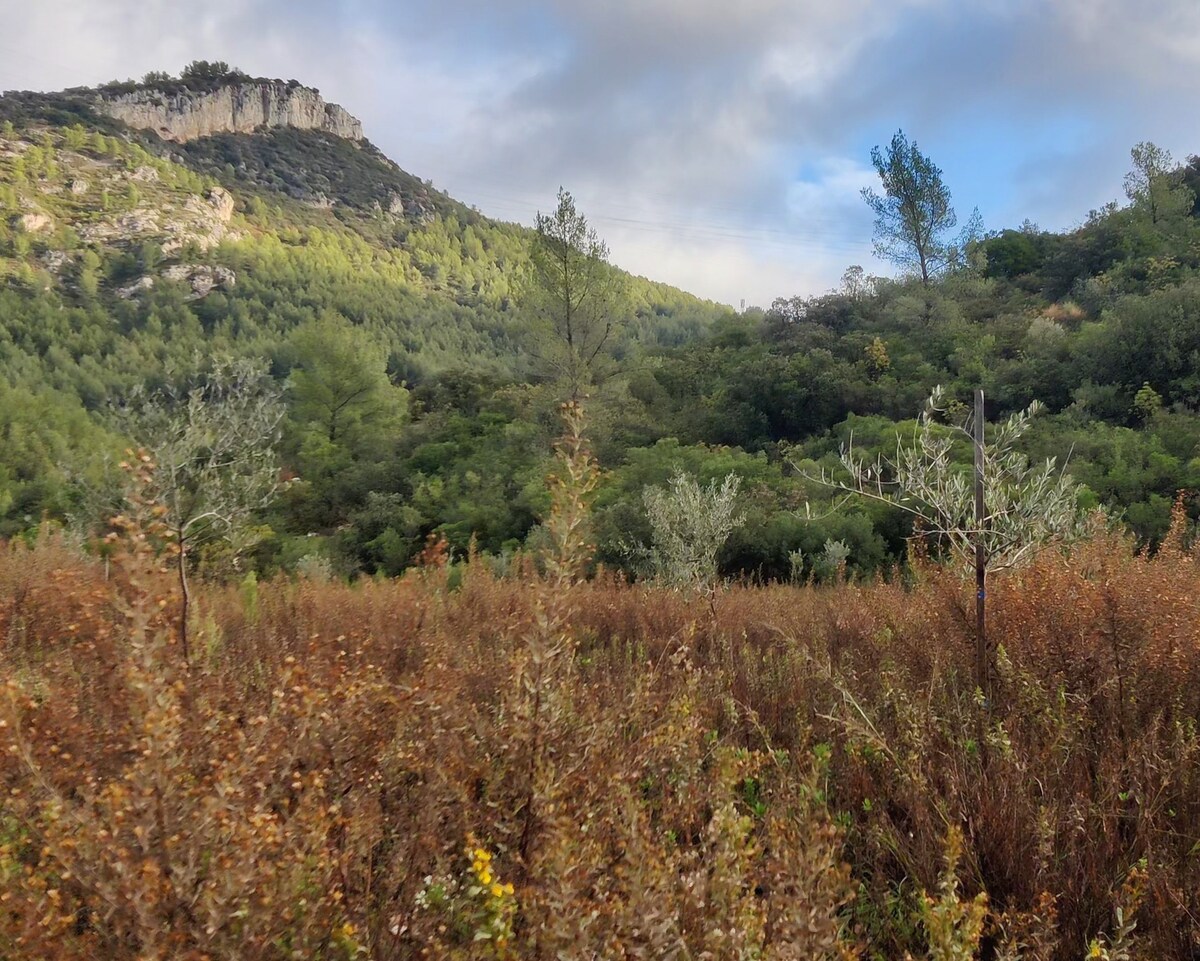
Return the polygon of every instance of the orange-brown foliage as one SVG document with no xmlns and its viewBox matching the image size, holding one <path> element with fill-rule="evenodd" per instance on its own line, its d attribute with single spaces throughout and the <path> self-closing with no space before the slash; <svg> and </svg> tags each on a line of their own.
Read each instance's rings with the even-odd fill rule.
<svg viewBox="0 0 1200 961">
<path fill-rule="evenodd" d="M 1065 558 L 1052 552 L 992 586 L 991 630 L 999 651 L 993 703 L 980 704 L 972 685 L 973 593 L 951 573 L 922 566 L 914 588 L 892 583 L 727 588 L 704 600 L 607 576 L 496 579 L 479 563 L 456 572 L 435 564 L 388 583 L 264 582 L 252 604 L 243 589 L 210 585 L 197 593 L 192 669 L 184 669 L 172 632 L 170 580 L 147 550 L 128 552 L 113 580 L 53 537 L 0 555 L 0 657 L 8 682 L 1 699 L 0 958 L 92 959 L 741 958 L 899 957 L 923 952 L 922 892 L 935 890 L 947 836 L 962 831 L 962 896 L 989 895 L 984 956 L 1079 959 L 1090 939 L 1113 929 L 1115 908 L 1134 869 L 1146 872 L 1135 932 L 1142 957 L 1188 957 L 1200 948 L 1200 737 L 1200 568 L 1178 542 L 1147 558 L 1118 538 L 1100 537 Z"/>
</svg>

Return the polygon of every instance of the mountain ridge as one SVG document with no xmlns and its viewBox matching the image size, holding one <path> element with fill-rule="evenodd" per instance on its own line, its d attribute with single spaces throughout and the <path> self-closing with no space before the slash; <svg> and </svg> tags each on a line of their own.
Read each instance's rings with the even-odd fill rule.
<svg viewBox="0 0 1200 961">
<path fill-rule="evenodd" d="M 320 310 L 335 312 L 369 328 L 387 345 L 396 376 L 412 379 L 425 372 L 469 364 L 523 369 L 525 362 L 512 337 L 520 322 L 518 294 L 527 265 L 528 228 L 491 219 L 405 171 L 360 134 L 357 120 L 325 124 L 332 109 L 312 86 L 249 76 L 220 64 L 193 64 L 179 77 L 152 73 L 143 80 L 49 93 L 19 92 L 0 95 L 0 288 L 87 312 L 137 313 L 121 326 L 133 337 L 178 293 L 205 328 L 226 329 L 221 318 L 231 310 L 241 319 L 230 328 L 235 339 L 269 330 L 272 341 Z M 630 276 L 633 339 L 674 343 L 697 335 L 726 310 L 681 291 Z M 230 104 L 266 95 L 277 98 L 264 112 L 232 117 Z M 86 362 L 121 366 L 116 342 Z M 162 113 L 170 112 L 179 125 L 163 139 Z M 122 121 L 120 105 L 154 108 Z M 190 138 L 188 131 L 236 127 Z M 224 349 L 248 350 L 231 341 Z"/>
<path fill-rule="evenodd" d="M 323 131 L 350 141 L 364 140 L 362 123 L 339 104 L 326 102 L 315 89 L 297 83 L 268 80 L 237 80 L 210 90 L 179 89 L 172 91 L 146 85 L 127 92 L 98 91 L 97 106 L 100 111 L 134 128 L 152 131 L 165 140 L 181 143 L 220 133 L 252 133 L 261 128 L 287 127 Z"/>
</svg>

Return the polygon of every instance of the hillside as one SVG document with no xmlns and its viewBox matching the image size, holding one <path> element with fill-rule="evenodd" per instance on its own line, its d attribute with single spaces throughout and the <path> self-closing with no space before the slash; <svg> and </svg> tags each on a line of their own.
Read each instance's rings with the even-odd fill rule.
<svg viewBox="0 0 1200 961">
<path fill-rule="evenodd" d="M 309 89 L 203 64 L 183 79 L 154 75 L 141 84 L 0 98 L 0 374 L 0 533 L 28 530 L 42 519 L 82 518 L 115 480 L 109 465 L 129 441 L 108 410 L 136 389 L 177 382 L 218 355 L 258 358 L 291 391 L 280 456 L 293 484 L 265 516 L 255 563 L 266 571 L 315 556 L 339 572 L 397 573 L 413 561 L 431 536 L 501 557 L 542 536 L 537 519 L 548 508 L 543 480 L 561 393 L 538 366 L 520 296 L 529 267 L 530 230 L 488 219 L 398 167 L 364 139 L 342 137 L 323 126 L 330 115 L 352 132 L 353 124 Z M 885 568 L 904 556 L 909 527 L 902 516 L 875 505 L 837 502 L 796 474 L 836 468 L 838 447 L 852 436 L 867 453 L 888 451 L 938 383 L 960 404 L 982 385 L 993 420 L 1041 400 L 1048 409 L 1031 434 L 1029 453 L 1065 459 L 1082 486 L 1081 507 L 1103 506 L 1152 546 L 1165 534 L 1177 491 L 1200 488 L 1200 418 L 1196 413 L 1200 348 L 1200 237 L 1193 203 L 1172 204 L 1170 217 L 1113 203 L 1062 235 L 1024 225 L 973 244 L 966 262 L 930 285 L 848 271 L 844 288 L 818 297 L 778 299 L 770 309 L 737 316 L 663 285 L 625 276 L 624 330 L 589 401 L 591 443 L 607 472 L 596 500 L 599 557 L 634 571 L 630 546 L 648 538 L 641 491 L 683 468 L 705 481 L 738 474 L 747 522 L 720 554 L 723 573 L 768 579 L 819 574 L 830 543 L 857 573 Z M 295 388 L 307 378 L 343 380 L 356 375 L 367 384 L 347 432 L 325 423 Z M 109 115 L 134 100 L 169 112 L 132 118 L 152 129 L 135 129 Z M 248 132 L 231 104 L 256 98 L 269 122 Z M 206 136 L 171 133 L 172 111 L 205 116 Z M 1196 161 L 1173 172 L 1164 189 L 1187 192 L 1200 176 Z"/>
<path fill-rule="evenodd" d="M 400 168 L 365 139 L 355 118 L 298 83 L 253 79 L 219 65 L 215 71 L 51 94 L 9 93 L 0 98 L 0 313 L 4 318 L 0 363 L 0 427 L 7 440 L 0 464 L 0 529 L 7 533 L 74 509 L 72 477 L 97 475 L 96 452 L 121 450 L 104 410 L 139 385 L 155 386 L 219 353 L 264 358 L 282 383 L 297 360 L 291 334 L 313 324 L 345 325 L 356 350 L 381 351 L 390 383 L 418 389 L 443 372 L 469 369 L 498 383 L 531 381 L 518 296 L 528 264 L 529 229 L 488 219 Z M 625 275 L 627 324 L 621 355 L 697 338 L 726 310 L 669 287 Z"/>
<path fill-rule="evenodd" d="M 325 103 L 316 91 L 296 83 L 250 77 L 216 64 L 216 72 L 199 70 L 182 80 L 152 74 L 146 82 L 51 94 L 8 93 L 0 100 L 6 237 L 24 233 L 29 241 L 9 241 L 0 269 L 16 275 L 49 263 L 59 279 L 69 279 L 77 254 L 90 249 L 103 261 L 96 293 L 107 305 L 124 294 L 136 267 L 127 260 L 149 244 L 160 246 L 165 263 L 186 261 L 182 254 L 204 254 L 207 266 L 222 266 L 222 258 L 276 259 L 280 245 L 297 261 L 305 261 L 302 248 L 318 246 L 343 253 L 315 271 L 351 264 L 388 288 L 387 297 L 422 301 L 423 311 L 406 310 L 376 319 L 393 341 L 435 368 L 446 366 L 457 339 L 465 356 L 512 357 L 512 347 L 496 336 L 524 272 L 528 230 L 489 220 L 400 168 L 362 137 L 360 123 L 339 106 Z M 650 342 L 672 342 L 692 335 L 724 311 L 666 286 L 630 277 L 631 313 L 642 320 L 637 335 Z M 447 342 L 413 344 L 426 338 L 401 330 L 421 313 L 444 314 L 449 309 L 455 318 L 428 318 Z M 154 281 L 156 263 L 136 277 Z M 68 296 L 79 293 L 67 283 L 56 286 Z"/>
</svg>

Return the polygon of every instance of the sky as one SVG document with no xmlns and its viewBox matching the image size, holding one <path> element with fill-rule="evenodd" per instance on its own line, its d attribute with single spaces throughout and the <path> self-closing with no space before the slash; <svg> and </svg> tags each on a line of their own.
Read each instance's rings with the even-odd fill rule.
<svg viewBox="0 0 1200 961">
<path fill-rule="evenodd" d="M 851 263 L 877 275 L 894 272 L 871 253 L 872 219 L 859 191 L 878 182 L 869 153 L 899 129 L 942 169 L 961 223 L 977 205 L 987 230 L 1017 227 L 1027 218 L 1045 229 L 1067 229 L 1121 194 L 1131 145 L 1150 139 L 1181 160 L 1200 150 L 1193 106 L 1200 79 L 1200 3 L 1191 0 L 445 0 L 0 0 L 0 88 L 53 90 L 179 69 L 193 59 L 223 60 L 253 75 L 299 79 L 362 119 L 367 136 L 402 167 L 492 217 L 530 224 L 564 186 L 609 247 L 614 264 L 738 308 L 834 289 Z"/>
</svg>

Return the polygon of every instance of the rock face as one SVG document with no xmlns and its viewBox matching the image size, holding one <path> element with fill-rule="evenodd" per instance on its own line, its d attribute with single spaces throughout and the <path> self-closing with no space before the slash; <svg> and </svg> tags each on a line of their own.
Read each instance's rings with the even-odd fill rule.
<svg viewBox="0 0 1200 961">
<path fill-rule="evenodd" d="M 174 203 L 164 204 L 154 209 L 143 207 L 109 218 L 102 219 L 80 226 L 78 232 L 81 239 L 88 243 L 127 243 L 144 239 L 159 240 L 164 256 L 178 254 L 187 244 L 194 243 L 201 251 L 213 248 L 226 239 L 237 239 L 238 233 L 230 231 L 229 224 L 234 212 L 235 203 L 231 194 L 219 187 L 213 187 L 204 196 L 190 194 L 182 204 Z"/>
<path fill-rule="evenodd" d="M 56 250 L 49 250 L 44 253 L 41 258 L 47 269 L 54 273 L 58 273 L 66 266 L 69 261 L 69 257 L 64 251 Z"/>
<path fill-rule="evenodd" d="M 28 233 L 38 233 L 50 230 L 54 224 L 47 215 L 40 213 L 29 213 L 23 215 L 18 218 L 18 223 L 23 232 Z"/>
<path fill-rule="evenodd" d="M 116 291 L 118 297 L 127 300 L 131 299 L 141 292 L 152 289 L 154 285 L 154 278 L 149 276 L 142 276 L 138 280 L 131 284 L 120 288 Z"/>
<path fill-rule="evenodd" d="M 168 280 L 189 283 L 193 291 L 188 300 L 201 299 L 217 288 L 228 290 L 236 284 L 235 272 L 225 267 L 181 264 L 166 268 L 162 274 Z"/>
<path fill-rule="evenodd" d="M 261 127 L 289 127 L 321 130 L 349 140 L 363 140 L 362 123 L 338 105 L 325 102 L 315 90 L 298 85 L 270 82 L 252 82 L 224 86 L 214 91 L 169 93 L 152 88 L 139 89 L 130 93 L 101 97 L 98 107 L 107 114 L 136 128 L 152 130 L 165 140 L 180 142 L 219 133 L 250 133 Z"/>
</svg>

